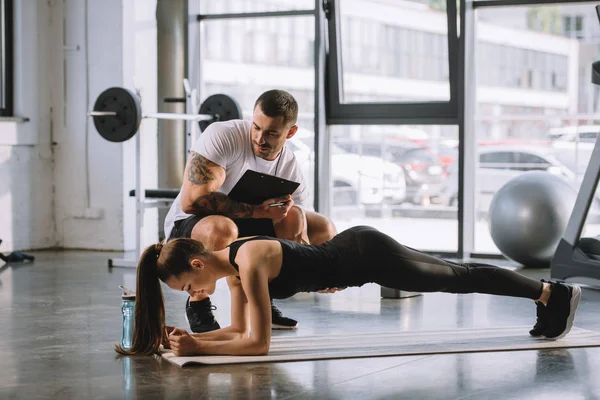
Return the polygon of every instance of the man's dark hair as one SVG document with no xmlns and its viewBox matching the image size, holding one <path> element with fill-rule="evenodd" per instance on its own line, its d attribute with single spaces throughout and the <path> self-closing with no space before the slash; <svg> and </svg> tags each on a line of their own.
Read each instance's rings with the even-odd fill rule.
<svg viewBox="0 0 600 400">
<path fill-rule="evenodd" d="M 292 123 L 292 125 L 296 123 L 298 116 L 298 105 L 294 97 L 289 93 L 283 90 L 274 89 L 267 91 L 260 95 L 258 99 L 256 100 L 254 108 L 260 105 L 260 110 L 267 116 L 272 118 L 283 117 L 285 124 Z"/>
</svg>

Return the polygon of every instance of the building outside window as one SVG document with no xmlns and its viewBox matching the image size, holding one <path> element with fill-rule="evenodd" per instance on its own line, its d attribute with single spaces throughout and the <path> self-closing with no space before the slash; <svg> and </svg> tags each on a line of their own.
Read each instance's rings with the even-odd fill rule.
<svg viewBox="0 0 600 400">
<path fill-rule="evenodd" d="M 487 149 L 494 145 L 548 144 L 550 129 L 581 123 L 565 116 L 599 111 L 599 92 L 589 81 L 591 61 L 599 59 L 600 27 L 586 21 L 596 18 L 592 4 L 559 6 L 499 7 L 478 10 L 476 33 L 476 76 L 466 78 L 476 80 L 477 103 L 475 119 L 478 148 Z M 362 222 L 384 228 L 387 233 L 413 246 L 429 250 L 455 250 L 458 131 L 456 127 L 439 125 L 397 126 L 352 125 L 330 127 L 331 139 L 336 152 L 331 154 L 333 206 L 332 217 L 339 227 Z M 343 102 L 407 102 L 448 101 L 450 97 L 446 14 L 430 1 L 377 0 L 340 0 L 336 3 L 341 7 L 340 38 Z M 314 163 L 310 149 L 314 102 L 314 19 L 309 17 L 280 17 L 205 21 L 202 68 L 202 96 L 224 91 L 239 100 L 248 119 L 256 96 L 271 87 L 286 89 L 296 96 L 300 107 L 299 125 L 303 133 L 298 138 L 297 150 L 307 164 Z M 249 12 L 313 8 L 314 1 L 277 0 L 265 1 L 226 0 L 217 2 L 203 1 L 205 12 Z M 476 221 L 476 251 L 496 252 L 487 229 L 486 217 L 488 198 L 476 193 L 481 220 Z M 444 227 L 436 241 L 428 241 L 427 234 L 403 236 L 406 222 L 417 232 L 431 232 L 431 226 Z M 404 185 L 400 184 L 383 168 L 397 166 L 404 175 Z M 532 153 L 526 156 L 513 156 L 511 160 L 545 159 L 546 154 Z M 354 173 L 361 178 L 353 181 L 347 177 L 348 165 L 359 168 Z M 523 167 L 512 165 L 510 173 L 523 173 Z M 488 196 L 500 187 L 486 189 Z M 379 165 L 377 172 L 366 164 Z M 373 147 L 373 140 L 385 144 Z M 403 223 L 394 223 L 395 218 L 402 218 Z M 307 167 L 307 174 L 312 175 L 313 169 Z"/>
</svg>

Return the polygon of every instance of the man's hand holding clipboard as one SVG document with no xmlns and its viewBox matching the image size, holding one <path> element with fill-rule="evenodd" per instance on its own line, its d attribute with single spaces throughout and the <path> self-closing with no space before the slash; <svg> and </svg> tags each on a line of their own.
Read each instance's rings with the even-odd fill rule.
<svg viewBox="0 0 600 400">
<path fill-rule="evenodd" d="M 278 221 L 284 218 L 294 203 L 290 195 L 285 196 L 266 200 L 260 205 L 255 206 L 253 217 L 256 218 L 266 218 L 271 219 L 274 221 Z"/>
<path fill-rule="evenodd" d="M 268 218 L 277 221 L 285 217 L 287 213 L 294 203 L 291 196 L 298 187 L 300 183 L 291 181 L 271 175 L 257 172 L 252 170 L 247 170 L 227 196 L 237 201 L 249 204 L 254 205 L 253 218 Z"/>
</svg>

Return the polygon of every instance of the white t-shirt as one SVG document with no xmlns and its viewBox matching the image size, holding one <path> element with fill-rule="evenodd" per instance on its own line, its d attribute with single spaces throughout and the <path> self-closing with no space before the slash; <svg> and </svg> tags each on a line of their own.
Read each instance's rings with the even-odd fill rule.
<svg viewBox="0 0 600 400">
<path fill-rule="evenodd" d="M 269 174 L 300 183 L 300 185 L 292 195 L 294 204 L 304 209 L 310 209 L 308 204 L 309 192 L 304 180 L 300 167 L 292 150 L 285 145 L 279 156 L 274 161 L 268 161 L 254 155 L 251 140 L 251 134 L 252 122 L 244 120 L 232 120 L 223 122 L 217 122 L 209 125 L 192 146 L 191 151 L 195 152 L 225 169 L 226 177 L 222 185 L 217 191 L 225 194 L 229 193 L 248 168 L 259 172 Z M 175 221 L 187 218 L 192 215 L 183 212 L 181 205 L 181 192 L 174 201 L 165 219 L 164 229 L 166 238 L 170 237 Z"/>
</svg>

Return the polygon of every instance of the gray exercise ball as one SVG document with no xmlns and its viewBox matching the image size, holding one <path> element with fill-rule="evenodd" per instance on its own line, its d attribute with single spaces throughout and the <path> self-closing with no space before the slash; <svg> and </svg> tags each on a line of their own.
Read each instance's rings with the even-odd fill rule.
<svg viewBox="0 0 600 400">
<path fill-rule="evenodd" d="M 547 172 L 539 171 L 531 171 L 522 174 L 510 180 L 496 192 L 492 199 L 489 211 L 489 228 L 492 239 L 500 251 L 507 257 L 527 267 L 542 268 L 548 267 L 566 227 L 577 196 L 575 189 L 561 177 Z"/>
</svg>

